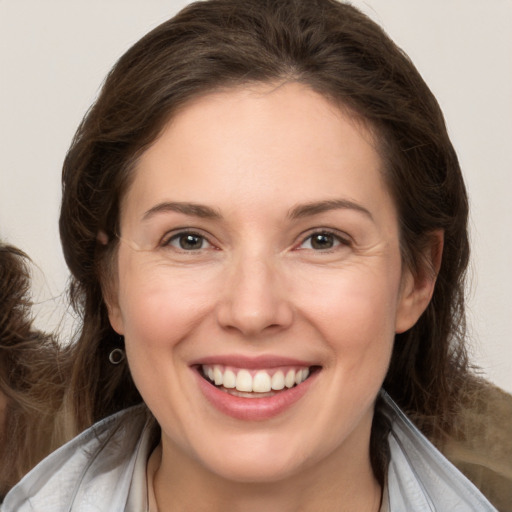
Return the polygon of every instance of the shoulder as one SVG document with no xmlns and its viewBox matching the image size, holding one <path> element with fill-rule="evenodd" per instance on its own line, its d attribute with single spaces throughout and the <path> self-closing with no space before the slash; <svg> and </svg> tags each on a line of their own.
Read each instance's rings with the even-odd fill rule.
<svg viewBox="0 0 512 512">
<path fill-rule="evenodd" d="M 499 510 L 512 510 L 512 396 L 489 382 L 479 377 L 474 377 L 467 388 L 462 407 L 457 417 L 456 427 L 451 435 L 443 440 L 439 447 L 443 454 L 482 491 Z"/>
<path fill-rule="evenodd" d="M 390 510 L 404 511 L 408 510 L 446 512 L 492 512 L 496 510 L 472 483 L 449 462 L 411 422 L 386 393 L 384 393 L 388 414 L 392 421 L 392 429 L 389 436 L 389 444 L 391 456 L 388 472 L 388 486 Z"/>
<path fill-rule="evenodd" d="M 123 510 L 128 493 L 135 459 L 140 443 L 143 431 L 148 422 L 148 416 L 144 406 L 137 406 L 122 411 L 99 422 L 60 448 L 45 459 L 21 480 L 7 495 L 2 507 L 2 512 L 26 512 L 30 511 L 47 512 L 57 512 L 67 510 L 93 511 L 108 510 Z M 80 504 L 78 508 L 73 508 L 73 504 Z"/>
</svg>

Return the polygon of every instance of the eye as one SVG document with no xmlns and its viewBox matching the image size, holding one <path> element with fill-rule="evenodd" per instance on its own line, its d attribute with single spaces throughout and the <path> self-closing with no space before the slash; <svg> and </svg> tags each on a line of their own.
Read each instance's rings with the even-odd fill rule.
<svg viewBox="0 0 512 512">
<path fill-rule="evenodd" d="M 324 231 L 313 233 L 303 240 L 303 241 L 299 247 L 302 249 L 311 249 L 317 251 L 327 251 L 335 248 L 341 245 L 349 245 L 349 241 L 345 239 L 340 236 L 330 232 Z"/>
<path fill-rule="evenodd" d="M 190 232 L 181 232 L 170 237 L 164 244 L 164 245 L 173 247 L 181 250 L 188 251 L 197 251 L 206 248 L 211 245 L 203 236 L 196 233 Z"/>
</svg>

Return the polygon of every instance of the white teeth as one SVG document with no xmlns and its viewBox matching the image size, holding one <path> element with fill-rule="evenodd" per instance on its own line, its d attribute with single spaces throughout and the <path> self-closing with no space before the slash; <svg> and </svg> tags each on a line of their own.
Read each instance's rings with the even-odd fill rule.
<svg viewBox="0 0 512 512">
<path fill-rule="evenodd" d="M 286 375 L 285 380 L 285 386 L 288 388 L 290 388 L 294 386 L 295 382 L 295 371 L 293 370 L 289 370 Z"/>
<path fill-rule="evenodd" d="M 309 375 L 309 368 L 305 368 L 296 372 L 295 377 L 295 384 L 297 384 L 297 385 L 304 381 Z"/>
<path fill-rule="evenodd" d="M 279 370 L 273 375 L 271 383 L 271 388 L 274 390 L 282 390 L 285 386 L 285 380 L 283 372 Z"/>
<path fill-rule="evenodd" d="M 251 392 L 253 391 L 252 381 L 252 377 L 248 370 L 240 370 L 237 375 L 236 382 L 236 388 L 238 391 Z"/>
<path fill-rule="evenodd" d="M 215 385 L 219 386 L 223 384 L 223 374 L 221 370 L 218 366 L 215 366 L 213 370 L 213 373 Z"/>
<path fill-rule="evenodd" d="M 259 370 L 253 378 L 252 389 L 253 392 L 261 392 L 259 393 L 267 392 L 271 390 L 271 378 L 268 373 Z"/>
<path fill-rule="evenodd" d="M 220 365 L 203 365 L 202 369 L 205 376 L 217 386 L 221 386 L 227 389 L 235 389 L 238 391 L 246 393 L 268 393 L 272 391 L 279 391 L 285 388 L 291 388 L 305 381 L 309 375 L 309 368 L 293 369 L 289 369 L 285 375 L 282 370 L 278 370 L 271 376 L 267 370 L 258 370 L 253 376 L 249 370 L 245 369 L 241 369 L 237 371 Z"/>
<path fill-rule="evenodd" d="M 233 371 L 229 370 L 224 371 L 223 382 L 223 386 L 226 388 L 231 389 L 236 387 L 236 377 Z"/>
</svg>

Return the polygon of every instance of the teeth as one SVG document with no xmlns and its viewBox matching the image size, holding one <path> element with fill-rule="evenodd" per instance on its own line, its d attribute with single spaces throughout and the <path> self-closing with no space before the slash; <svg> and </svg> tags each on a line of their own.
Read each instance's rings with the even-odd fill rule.
<svg viewBox="0 0 512 512">
<path fill-rule="evenodd" d="M 241 392 L 249 393 L 253 392 L 258 393 L 267 393 L 273 391 L 279 391 L 285 388 L 290 388 L 305 381 L 309 375 L 309 368 L 288 369 L 285 374 L 283 370 L 277 370 L 272 376 L 267 370 L 259 370 L 252 374 L 248 369 L 240 369 L 240 370 L 228 368 L 218 365 L 203 365 L 202 370 L 204 375 L 217 386 L 222 386 L 228 389 L 235 389 Z"/>
<path fill-rule="evenodd" d="M 288 388 L 290 388 L 294 386 L 295 382 L 295 371 L 291 370 L 289 370 L 286 375 L 285 380 L 285 386 Z"/>
<path fill-rule="evenodd" d="M 219 386 L 223 384 L 223 374 L 221 370 L 218 366 L 215 366 L 213 371 L 214 379 L 213 378 L 215 385 Z"/>
<path fill-rule="evenodd" d="M 295 380 L 295 384 L 297 384 L 297 385 L 304 381 L 309 375 L 309 368 L 305 368 L 301 370 L 297 372 L 296 371 Z"/>
<path fill-rule="evenodd" d="M 271 388 L 274 390 L 282 390 L 285 386 L 285 380 L 283 372 L 279 370 L 273 376 L 271 382 Z"/>
<path fill-rule="evenodd" d="M 236 389 L 239 391 L 252 392 L 252 377 L 250 373 L 246 370 L 240 370 L 237 375 L 236 382 Z"/>
<path fill-rule="evenodd" d="M 271 378 L 269 374 L 263 371 L 258 371 L 253 379 L 252 386 L 252 392 L 267 392 L 271 390 Z"/>
<path fill-rule="evenodd" d="M 231 389 L 236 387 L 236 376 L 234 372 L 230 370 L 226 370 L 224 373 L 223 380 L 223 386 L 226 388 Z"/>
</svg>

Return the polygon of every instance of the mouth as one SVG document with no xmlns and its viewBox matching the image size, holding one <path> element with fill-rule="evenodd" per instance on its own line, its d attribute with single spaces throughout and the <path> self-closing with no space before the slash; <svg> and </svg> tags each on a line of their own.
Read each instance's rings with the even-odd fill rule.
<svg viewBox="0 0 512 512">
<path fill-rule="evenodd" d="M 318 388 L 317 383 L 323 367 L 306 361 L 275 355 L 263 355 L 255 357 L 248 357 L 238 354 L 226 354 L 221 356 L 206 356 L 200 360 L 191 362 L 191 370 L 195 373 L 199 389 L 206 400 L 208 411 L 212 405 L 214 410 L 238 420 L 249 421 L 264 421 L 283 416 L 286 412 L 295 410 L 299 402 L 310 405 L 307 396 L 318 396 L 311 391 Z"/>
<path fill-rule="evenodd" d="M 197 367 L 201 377 L 219 390 L 232 396 L 253 399 L 269 398 L 286 392 L 301 385 L 320 370 L 320 366 L 285 366 L 266 369 L 240 368 L 218 364 L 202 364 Z"/>
</svg>

